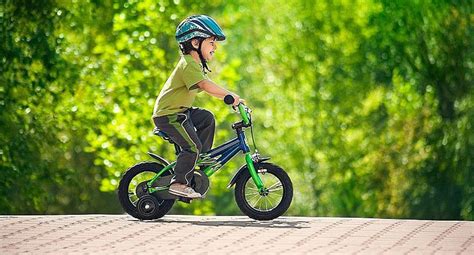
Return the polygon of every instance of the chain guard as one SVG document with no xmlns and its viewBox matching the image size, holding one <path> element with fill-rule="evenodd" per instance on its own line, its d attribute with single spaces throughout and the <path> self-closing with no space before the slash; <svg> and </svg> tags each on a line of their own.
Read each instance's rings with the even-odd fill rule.
<svg viewBox="0 0 474 255">
<path fill-rule="evenodd" d="M 209 189 L 209 185 L 210 185 L 209 179 L 206 174 L 202 171 L 200 170 L 196 170 L 194 173 L 194 177 L 191 183 L 191 186 L 194 190 L 202 195 L 202 197 L 205 197 Z"/>
</svg>

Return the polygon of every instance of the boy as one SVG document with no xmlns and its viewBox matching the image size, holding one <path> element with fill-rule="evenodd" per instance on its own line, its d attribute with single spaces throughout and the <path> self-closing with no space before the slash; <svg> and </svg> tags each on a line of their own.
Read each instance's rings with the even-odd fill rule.
<svg viewBox="0 0 474 255">
<path fill-rule="evenodd" d="M 210 80 L 207 76 L 208 67 L 207 62 L 212 60 L 217 47 L 216 42 L 225 40 L 225 36 L 218 24 L 211 17 L 204 15 L 195 15 L 187 18 L 178 25 L 176 32 L 176 38 L 182 54 L 180 60 L 159 94 L 154 107 L 153 120 L 156 127 L 167 134 L 177 144 L 182 148 L 177 158 L 177 162 L 174 169 L 175 175 L 170 182 L 169 193 L 186 198 L 198 198 L 202 196 L 190 187 L 195 165 L 200 153 L 210 150 L 213 142 L 215 126 L 215 121 L 212 113 L 203 109 L 192 107 L 196 94 L 203 90 L 212 96 L 222 99 L 229 94 L 234 97 L 236 106 L 240 101 L 239 96 L 219 86 Z"/>
</svg>

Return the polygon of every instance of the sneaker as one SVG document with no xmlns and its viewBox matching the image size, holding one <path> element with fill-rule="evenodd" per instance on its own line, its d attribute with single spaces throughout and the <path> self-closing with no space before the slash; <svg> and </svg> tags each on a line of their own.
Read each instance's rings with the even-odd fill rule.
<svg viewBox="0 0 474 255">
<path fill-rule="evenodd" d="M 179 183 L 174 183 L 170 185 L 169 189 L 169 193 L 175 195 L 188 198 L 201 198 L 201 194 L 196 192 L 193 188 L 187 186 L 187 185 Z"/>
</svg>

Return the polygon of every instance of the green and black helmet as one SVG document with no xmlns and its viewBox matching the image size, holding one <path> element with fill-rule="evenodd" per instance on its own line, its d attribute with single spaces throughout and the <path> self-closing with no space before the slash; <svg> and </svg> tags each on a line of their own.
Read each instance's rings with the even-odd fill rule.
<svg viewBox="0 0 474 255">
<path fill-rule="evenodd" d="M 202 64 L 203 72 L 210 71 L 204 58 L 201 51 L 202 42 L 207 38 L 214 36 L 218 42 L 227 39 L 219 25 L 210 17 L 206 15 L 194 15 L 187 18 L 181 22 L 178 26 L 176 30 L 176 39 L 179 44 L 181 51 L 185 54 L 189 54 L 189 50 L 194 50 L 198 52 Z M 199 47 L 197 48 L 194 47 L 191 42 L 192 39 L 199 39 Z"/>
</svg>

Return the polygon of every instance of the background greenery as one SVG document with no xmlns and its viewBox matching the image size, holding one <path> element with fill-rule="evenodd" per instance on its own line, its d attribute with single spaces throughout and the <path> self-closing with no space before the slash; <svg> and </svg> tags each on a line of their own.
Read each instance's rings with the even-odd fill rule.
<svg viewBox="0 0 474 255">
<path fill-rule="evenodd" d="M 332 0 L 310 1 L 284 0 L 195 1 L 133 0 L 128 1 L 2 0 L 0 6 L 0 214 L 121 213 L 115 191 L 121 174 L 134 163 L 149 160 L 146 151 L 152 151 L 174 160 L 173 148 L 152 134 L 151 112 L 158 92 L 180 57 L 173 35 L 177 24 L 191 14 L 205 13 L 215 18 L 224 29 L 229 39 L 220 45 L 216 53 L 217 60 L 211 63 L 212 80 L 242 95 L 253 109 L 257 144 L 261 152 L 286 169 L 294 182 L 295 196 L 289 215 L 381 217 L 437 219 L 474 219 L 474 178 L 473 1 L 380 0 Z M 237 158 L 212 179 L 211 193 L 208 199 L 188 205 L 177 203 L 173 213 L 232 215 L 240 213 L 233 200 L 233 193 L 225 188 L 232 174 L 244 160 Z M 202 93 L 195 104 L 215 112 L 218 125 L 216 145 L 232 137 L 230 124 L 238 118 L 221 102 Z"/>
</svg>

